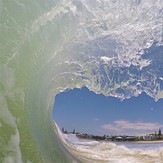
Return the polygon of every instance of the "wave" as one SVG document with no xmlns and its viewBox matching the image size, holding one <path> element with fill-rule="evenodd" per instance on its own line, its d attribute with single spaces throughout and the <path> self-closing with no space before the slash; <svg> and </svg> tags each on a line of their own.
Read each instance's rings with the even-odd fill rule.
<svg viewBox="0 0 163 163">
<path fill-rule="evenodd" d="M 135 146 L 135 148 L 127 148 L 125 143 L 120 145 L 116 145 L 115 143 L 105 141 L 101 141 L 85 140 L 79 139 L 73 134 L 63 134 L 59 131 L 60 132 L 60 136 L 65 144 L 66 148 L 69 150 L 75 155 L 80 158 L 83 162 L 94 163 L 94 162 L 99 163 L 109 163 L 107 162 L 115 163 L 119 162 L 124 163 L 128 162 L 131 163 L 136 163 L 134 162 L 140 163 L 157 162 L 161 162 L 162 158 L 163 150 L 162 145 L 155 144 L 157 145 L 154 150 L 153 146 L 150 146 L 150 144 L 146 144 L 146 148 L 144 150 L 143 146 L 139 147 L 142 144 L 132 143 L 128 145 Z"/>
<path fill-rule="evenodd" d="M 57 130 L 51 116 L 55 95 L 68 89 L 79 88 L 85 86 L 96 93 L 101 93 L 107 96 L 113 96 L 122 99 L 129 98 L 133 96 L 137 96 L 143 92 L 145 92 L 156 100 L 163 97 L 163 61 L 162 57 L 163 43 L 163 29 L 162 25 L 163 9 L 163 2 L 160 0 L 146 0 L 142 1 L 138 0 L 115 1 L 99 0 L 41 0 L 23 2 L 22 0 L 10 1 L 0 0 L 0 96 L 0 162 L 67 162 L 80 162 L 80 158 L 77 157 L 78 153 L 74 154 L 67 149 L 57 133 Z M 110 160 L 120 157 L 118 148 L 114 145 L 113 150 L 110 150 Z M 126 148 L 124 154 L 132 155 Z"/>
</svg>

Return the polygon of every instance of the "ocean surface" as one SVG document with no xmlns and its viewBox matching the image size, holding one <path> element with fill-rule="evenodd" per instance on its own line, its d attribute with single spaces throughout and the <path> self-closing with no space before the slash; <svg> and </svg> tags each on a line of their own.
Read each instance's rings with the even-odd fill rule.
<svg viewBox="0 0 163 163">
<path fill-rule="evenodd" d="M 137 143 L 131 142 L 117 142 L 99 141 L 82 139 L 78 139 L 75 134 L 63 134 L 59 131 L 61 137 L 65 145 L 65 147 L 69 149 L 72 153 L 76 154 L 80 153 L 80 158 L 83 162 L 87 162 L 91 163 L 95 162 L 100 163 L 118 163 L 116 162 L 123 163 L 127 163 L 125 162 L 132 163 L 139 163 L 158 162 L 162 163 L 161 162 L 163 158 L 162 156 L 163 152 L 163 143 L 159 142 L 152 143 L 142 142 Z"/>
<path fill-rule="evenodd" d="M 54 97 L 59 93 L 70 89 L 86 87 L 90 90 L 98 94 L 102 93 L 106 96 L 112 96 L 122 99 L 129 98 L 133 96 L 137 96 L 143 92 L 157 100 L 163 97 L 163 5 L 163 0 L 25 0 L 0 0 L 0 162 L 5 163 L 76 163 L 80 162 L 89 163 L 115 162 L 144 163 L 162 162 L 163 158 L 163 153 L 162 148 L 150 150 L 134 149 L 109 143 L 89 142 L 83 145 L 70 144 L 65 142 L 52 119 L 52 111 L 54 103 Z"/>
</svg>

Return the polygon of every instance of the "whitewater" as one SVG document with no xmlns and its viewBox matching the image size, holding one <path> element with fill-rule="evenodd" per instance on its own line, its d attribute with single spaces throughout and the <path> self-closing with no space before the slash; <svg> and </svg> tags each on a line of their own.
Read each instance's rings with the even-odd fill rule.
<svg viewBox="0 0 163 163">
<path fill-rule="evenodd" d="M 123 100 L 133 96 L 137 96 L 143 92 L 157 100 L 163 97 L 163 0 L 52 0 L 30 0 L 26 1 L 20 0 L 0 0 L 0 162 L 5 163 L 58 163 L 62 162 L 66 163 L 95 162 L 144 162 L 151 163 L 156 162 L 161 163 L 163 155 L 162 148 L 153 151 L 137 149 L 132 150 L 126 147 L 116 145 L 111 143 L 87 142 L 84 146 L 82 143 L 77 145 L 62 138 L 57 129 L 57 125 L 53 122 L 52 115 L 52 111 L 54 103 L 54 97 L 59 93 L 70 89 L 86 87 L 93 92 L 107 96 L 113 96 Z"/>
<path fill-rule="evenodd" d="M 119 143 L 104 141 L 99 141 L 82 139 L 78 139 L 75 134 L 63 134 L 57 126 L 58 133 L 60 137 L 64 143 L 65 147 L 82 160 L 82 162 L 93 163 L 97 162 L 98 163 L 148 163 L 152 163 L 154 162 L 161 163 L 163 159 L 163 144 L 161 143 L 152 143 L 154 144 L 146 143 L 141 143 L 127 142 Z"/>
</svg>

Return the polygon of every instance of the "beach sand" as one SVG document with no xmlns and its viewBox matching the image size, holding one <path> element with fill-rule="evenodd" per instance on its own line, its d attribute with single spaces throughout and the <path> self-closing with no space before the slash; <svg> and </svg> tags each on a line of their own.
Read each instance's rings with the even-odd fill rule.
<svg viewBox="0 0 163 163">
<path fill-rule="evenodd" d="M 137 141 L 134 143 L 148 143 L 146 144 L 153 143 L 163 143 L 163 140 L 154 140 L 150 141 Z"/>
</svg>

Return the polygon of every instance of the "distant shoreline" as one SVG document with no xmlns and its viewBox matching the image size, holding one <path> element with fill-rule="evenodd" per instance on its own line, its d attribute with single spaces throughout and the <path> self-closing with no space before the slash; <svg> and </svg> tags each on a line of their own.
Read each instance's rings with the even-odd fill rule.
<svg viewBox="0 0 163 163">
<path fill-rule="evenodd" d="M 62 133 L 67 134 L 72 133 L 70 134 L 75 134 L 77 138 L 82 139 L 98 141 L 102 141 L 115 142 L 130 142 L 146 144 L 159 143 L 163 143 L 163 134 L 161 134 L 161 130 L 159 128 L 158 135 L 157 133 L 153 134 L 151 134 L 144 136 L 130 136 L 126 135 L 120 136 L 115 135 L 113 136 L 105 135 L 101 136 L 89 134 L 77 132 L 76 133 L 75 129 L 71 132 L 65 131 L 63 127 L 62 129 Z"/>
<path fill-rule="evenodd" d="M 78 139 L 86 140 L 99 141 L 103 141 L 113 143 L 115 143 L 119 142 L 124 143 L 130 142 L 138 144 L 148 144 L 157 143 L 155 144 L 159 143 L 163 143 L 163 140 L 138 140 L 130 141 L 126 141 L 120 140 L 122 141 L 113 140 L 115 141 L 103 140 L 93 139 L 80 137 L 79 135 L 76 135 Z"/>
<path fill-rule="evenodd" d="M 98 141 L 98 142 L 102 141 L 112 143 L 126 143 L 131 142 L 129 143 L 143 144 L 148 144 L 157 143 L 155 144 L 159 143 L 163 143 L 163 140 L 148 140 L 138 141 L 140 140 L 136 141 L 114 141 L 102 140 L 98 140 L 86 138 L 79 138 L 77 135 L 77 138 L 83 140 L 87 140 Z"/>
</svg>

